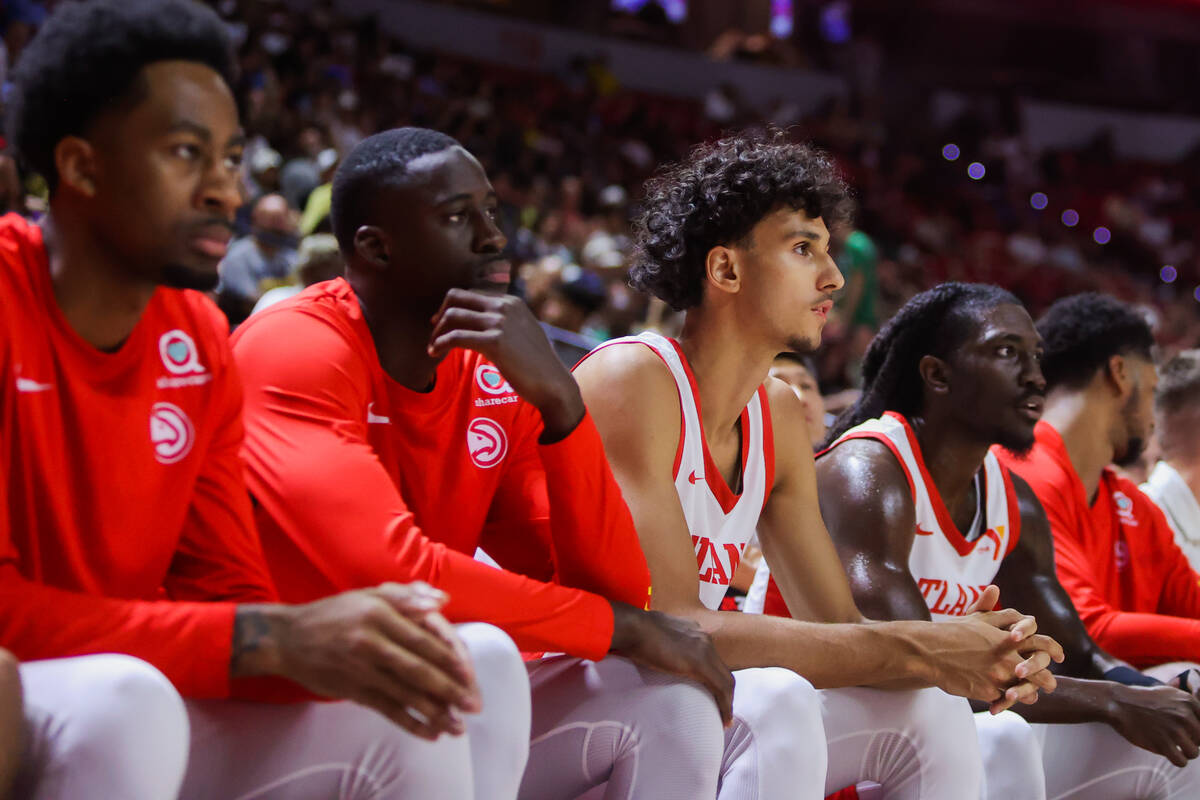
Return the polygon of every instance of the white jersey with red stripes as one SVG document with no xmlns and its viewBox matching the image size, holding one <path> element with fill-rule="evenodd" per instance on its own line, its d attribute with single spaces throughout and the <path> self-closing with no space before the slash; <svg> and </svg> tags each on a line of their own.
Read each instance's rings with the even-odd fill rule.
<svg viewBox="0 0 1200 800">
<path fill-rule="evenodd" d="M 956 526 L 927 470 L 916 436 L 904 416 L 887 411 L 882 417 L 869 420 L 845 432 L 819 458 L 845 441 L 853 439 L 870 439 L 881 442 L 892 452 L 905 473 L 914 504 L 915 534 L 909 557 L 909 568 L 935 621 L 965 614 L 986 586 L 993 581 L 1005 556 L 1013 549 L 1019 536 L 1020 515 L 1010 474 L 989 450 L 977 479 L 978 495 L 984 497 L 973 527 L 980 530 L 979 535 L 968 540 Z M 769 578 L 769 569 L 763 564 L 756 575 L 755 583 L 747 597 L 746 609 L 758 612 L 779 608 L 772 596 L 777 591 Z"/>
<path fill-rule="evenodd" d="M 692 539 L 698 566 L 699 596 L 702 603 L 711 610 L 719 607 L 747 544 L 753 536 L 773 481 L 774 455 L 769 405 L 764 388 L 760 386 L 741 414 L 742 448 L 741 493 L 733 493 L 709 452 L 703 429 L 699 398 L 694 377 L 681 348 L 677 342 L 652 332 L 646 332 L 639 335 L 612 340 L 596 349 L 633 344 L 650 347 L 668 367 L 675 381 L 680 402 L 681 422 L 673 474 L 676 489 Z"/>
</svg>

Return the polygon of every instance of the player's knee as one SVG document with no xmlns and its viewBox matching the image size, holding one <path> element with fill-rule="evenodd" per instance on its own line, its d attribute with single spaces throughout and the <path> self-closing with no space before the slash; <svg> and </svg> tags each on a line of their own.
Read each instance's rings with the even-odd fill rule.
<svg viewBox="0 0 1200 800">
<path fill-rule="evenodd" d="M 89 657 L 78 678 L 84 689 L 79 695 L 95 698 L 96 702 L 71 709 L 71 731 L 62 739 L 67 751 L 64 755 L 67 761 L 114 770 L 127 770 L 130 774 L 157 775 L 164 786 L 173 785 L 169 792 L 176 791 L 185 769 L 189 742 L 189 722 L 182 698 L 165 676 L 151 665 L 130 656 L 109 654 Z"/>
<path fill-rule="evenodd" d="M 737 674 L 739 685 L 734 692 L 741 690 L 744 682 L 744 697 L 737 699 L 737 713 L 746 717 L 760 739 L 783 737 L 793 742 L 824 742 L 824 730 L 819 693 L 808 680 L 788 669 L 775 667 L 741 671 Z"/>
<path fill-rule="evenodd" d="M 974 715 L 979 745 L 985 765 L 989 770 L 996 768 L 989 762 L 999 759 L 1004 762 L 1004 769 L 1029 773 L 1040 778 L 1042 774 L 1042 748 L 1037 736 L 1031 725 L 1011 710 L 997 715 L 979 714 Z"/>
<path fill-rule="evenodd" d="M 527 670 L 519 651 L 510 637 L 497 627 L 482 623 L 471 623 L 457 626 L 456 630 L 465 645 L 480 683 L 495 686 L 498 691 L 510 692 L 519 697 L 529 695 L 529 682 Z"/>
<path fill-rule="evenodd" d="M 1040 745 L 1032 726 L 1025 720 L 1010 710 L 992 717 L 988 737 L 998 751 L 1015 754 L 1040 756 Z"/>
<path fill-rule="evenodd" d="M 509 636 L 497 627 L 481 623 L 471 623 L 455 628 L 468 651 L 481 693 L 483 708 L 479 716 L 467 722 L 472 738 L 491 749 L 503 749 L 502 760 L 523 764 L 528 755 L 531 714 L 530 685 L 527 669 L 518 649 Z"/>
<path fill-rule="evenodd" d="M 659 757 L 671 759 L 674 763 L 687 762 L 696 770 L 716 773 L 724 746 L 724 729 L 716 703 L 711 693 L 699 684 L 689 680 L 671 677 L 658 684 L 645 687 L 632 699 L 639 711 L 640 720 L 637 728 L 647 735 L 640 737 L 643 747 L 648 746 L 661 751 Z"/>
<path fill-rule="evenodd" d="M 922 689 L 911 692 L 912 702 L 910 713 L 920 738 L 929 741 L 951 744 L 956 742 L 973 741 L 975 728 L 971 708 L 964 698 L 949 695 L 939 689 Z"/>
</svg>

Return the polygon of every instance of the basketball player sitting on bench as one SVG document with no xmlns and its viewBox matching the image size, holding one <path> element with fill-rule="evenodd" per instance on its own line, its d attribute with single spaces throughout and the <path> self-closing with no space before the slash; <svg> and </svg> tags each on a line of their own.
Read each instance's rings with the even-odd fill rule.
<svg viewBox="0 0 1200 800">
<path fill-rule="evenodd" d="M 531 663 L 533 740 L 519 796 L 544 800 L 569 800 L 606 780 L 624 796 L 681 800 L 715 794 L 723 717 L 728 718 L 733 679 L 695 624 L 645 610 L 650 580 L 633 526 L 577 387 L 525 303 L 504 294 L 511 272 L 496 219 L 497 198 L 479 162 L 451 137 L 428 129 L 400 128 L 369 136 L 346 155 L 333 180 L 332 222 L 346 265 L 346 277 L 321 283 L 250 318 L 233 336 L 234 354 L 245 377 L 248 483 L 258 503 L 257 521 L 269 565 L 281 595 L 296 602 L 381 580 L 426 580 L 451 595 L 445 612 L 451 621 L 485 620 L 508 632 L 523 650 L 568 654 Z M 508 774 L 476 774 L 477 797 L 507 797 L 519 788 Z M 490 763 L 508 764 L 502 753 L 529 745 L 524 741 L 492 741 Z M 479 545 L 504 568 L 496 569 L 472 558 Z"/>
<path fill-rule="evenodd" d="M 635 521 L 654 581 L 653 607 L 693 619 L 711 633 L 722 658 L 736 670 L 735 725 L 727 739 L 728 750 L 758 749 L 758 775 L 727 774 L 726 785 L 765 798 L 817 798 L 866 778 L 883 784 L 891 797 L 959 800 L 977 794 L 981 771 L 968 704 L 938 691 L 884 691 L 856 688 L 816 693 L 815 687 L 938 687 L 1006 707 L 1054 684 L 1045 667 L 1062 652 L 1052 640 L 1033 633 L 1035 622 L 1011 610 L 970 615 L 948 625 L 911 622 L 864 623 L 819 513 L 811 450 L 802 408 L 792 388 L 767 376 L 776 354 L 814 350 L 842 277 L 829 254 L 829 226 L 845 220 L 848 194 L 827 157 L 778 137 L 740 136 L 701 146 L 650 183 L 636 230 L 638 251 L 632 277 L 635 284 L 687 313 L 678 343 L 650 333 L 600 346 L 575 371 Z M 777 566 L 785 596 L 805 622 L 716 610 L 744 547 L 757 527 L 764 556 Z M 980 599 L 980 608 L 991 608 L 997 598 L 993 589 Z"/>
<path fill-rule="evenodd" d="M 1014 295 L 993 286 L 945 283 L 910 300 L 877 334 L 865 357 L 863 393 L 858 403 L 839 418 L 830 435 L 832 446 L 818 457 L 816 467 L 822 514 L 849 575 L 857 604 L 876 619 L 956 619 L 987 584 L 997 583 L 1005 600 L 1037 615 L 1039 627 L 1063 644 L 1067 657 L 1056 691 L 1032 706 L 1015 706 L 1014 711 L 1032 722 L 1075 723 L 1043 726 L 1038 738 L 1016 714 L 976 715 L 989 797 L 1110 799 L 1195 797 L 1200 791 L 1200 762 L 1192 762 L 1200 742 L 1200 704 L 1189 694 L 1156 682 L 1102 651 L 1088 636 L 1055 574 L 1052 541 L 1043 510 L 1028 485 L 1001 466 L 989 450 L 995 443 L 1019 452 L 1032 446 L 1034 426 L 1041 414 L 1045 385 L 1039 365 L 1041 342 L 1029 316 Z"/>
</svg>

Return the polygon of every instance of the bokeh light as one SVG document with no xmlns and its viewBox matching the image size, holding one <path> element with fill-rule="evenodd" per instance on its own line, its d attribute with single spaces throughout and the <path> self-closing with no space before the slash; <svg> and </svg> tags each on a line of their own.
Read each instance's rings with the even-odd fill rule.
<svg viewBox="0 0 1200 800">
<path fill-rule="evenodd" d="M 1048 204 L 1048 196 L 1042 192 L 1034 192 L 1030 198 L 1031 207 L 1037 210 L 1044 210 Z"/>
<path fill-rule="evenodd" d="M 980 180 L 986 175 L 986 167 L 981 162 L 972 162 L 967 169 L 967 173 L 970 178 L 974 180 Z"/>
<path fill-rule="evenodd" d="M 1062 223 L 1068 227 L 1073 227 L 1077 225 L 1079 221 L 1079 213 L 1073 209 L 1066 209 L 1061 216 Z"/>
<path fill-rule="evenodd" d="M 1194 291 L 1193 295 L 1195 299 L 1199 302 L 1200 302 L 1200 286 L 1198 286 Z"/>
<path fill-rule="evenodd" d="M 945 159 L 949 161 L 956 161 L 960 156 L 960 149 L 956 144 L 948 143 L 942 149 L 942 154 Z"/>
<path fill-rule="evenodd" d="M 1160 271 L 1160 277 L 1163 282 L 1168 283 L 1172 283 L 1177 279 L 1178 275 L 1176 268 L 1172 265 L 1168 264 L 1163 266 Z"/>
<path fill-rule="evenodd" d="M 1111 232 L 1105 226 L 1100 226 L 1093 230 L 1093 238 L 1096 243 L 1103 245 L 1108 243 L 1111 239 Z"/>
</svg>

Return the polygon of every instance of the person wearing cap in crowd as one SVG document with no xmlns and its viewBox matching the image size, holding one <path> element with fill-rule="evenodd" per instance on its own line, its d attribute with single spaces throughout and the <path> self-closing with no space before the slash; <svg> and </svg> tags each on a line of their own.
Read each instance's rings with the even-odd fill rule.
<svg viewBox="0 0 1200 800">
<path fill-rule="evenodd" d="M 234 224 L 237 235 L 244 236 L 250 234 L 252 223 L 252 211 L 257 201 L 265 195 L 280 192 L 280 168 L 283 162 L 281 155 L 276 150 L 265 146 L 255 149 L 248 159 L 248 172 L 245 176 L 246 202 L 238 209 Z"/>
<path fill-rule="evenodd" d="M 234 325 L 244 320 L 261 294 L 260 284 L 264 279 L 289 277 L 297 260 L 298 239 L 295 215 L 281 194 L 270 194 L 262 197 L 254 204 L 251 215 L 252 233 L 232 243 L 220 267 L 221 283 L 218 289 L 219 304 Z"/>
</svg>

